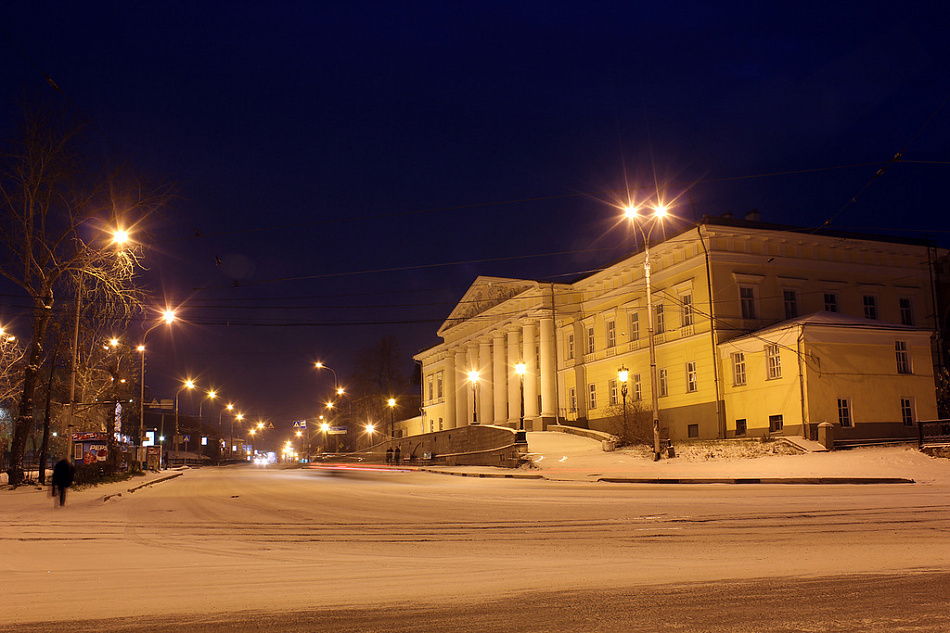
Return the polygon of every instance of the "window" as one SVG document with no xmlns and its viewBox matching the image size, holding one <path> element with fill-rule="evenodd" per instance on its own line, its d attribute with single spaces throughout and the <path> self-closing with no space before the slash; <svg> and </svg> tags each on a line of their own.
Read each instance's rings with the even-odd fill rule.
<svg viewBox="0 0 950 633">
<path fill-rule="evenodd" d="M 575 356 L 575 345 L 574 334 L 572 333 L 567 335 L 567 345 L 566 356 L 567 360 L 573 360 Z"/>
<path fill-rule="evenodd" d="M 655 334 L 661 334 L 665 332 L 665 325 L 664 308 L 663 304 L 658 304 L 654 306 L 655 318 Z"/>
<path fill-rule="evenodd" d="M 640 374 L 633 374 L 633 391 L 634 399 L 638 401 L 642 399 L 642 395 L 641 378 Z"/>
<path fill-rule="evenodd" d="M 443 392 L 443 375 L 441 371 L 437 375 L 436 383 L 437 387 L 436 394 L 438 399 L 440 400 L 444 397 Z"/>
<path fill-rule="evenodd" d="M 798 306 L 798 294 L 796 290 L 786 290 L 783 291 L 785 315 L 785 319 L 791 319 L 796 317 L 799 315 Z"/>
<path fill-rule="evenodd" d="M 778 344 L 770 344 L 766 346 L 767 374 L 768 379 L 777 379 L 781 378 L 780 350 Z"/>
<path fill-rule="evenodd" d="M 869 295 L 863 295 L 864 316 L 866 319 L 873 320 L 877 319 L 876 297 Z"/>
<path fill-rule="evenodd" d="M 838 312 L 838 299 L 836 293 L 824 293 L 824 310 L 830 312 Z"/>
<path fill-rule="evenodd" d="M 572 386 L 568 391 L 568 401 L 569 411 L 573 412 L 577 412 L 577 406 L 576 389 Z"/>
<path fill-rule="evenodd" d="M 608 348 L 612 348 L 616 346 L 616 324 L 614 320 L 606 321 L 606 344 Z"/>
<path fill-rule="evenodd" d="M 905 426 L 913 426 L 915 421 L 913 402 L 911 398 L 900 398 L 901 417 L 902 421 Z"/>
<path fill-rule="evenodd" d="M 699 438 L 699 424 L 689 424 L 687 427 L 688 434 L 688 438 Z"/>
<path fill-rule="evenodd" d="M 616 378 L 608 381 L 609 399 L 610 404 L 614 405 L 618 404 L 618 393 L 617 382 Z"/>
<path fill-rule="evenodd" d="M 636 311 L 630 315 L 630 341 L 639 340 L 639 315 Z"/>
<path fill-rule="evenodd" d="M 597 405 L 596 404 L 596 388 L 595 384 L 590 384 L 588 388 L 589 390 L 589 396 L 588 409 L 595 409 Z"/>
<path fill-rule="evenodd" d="M 897 372 L 900 374 L 912 374 L 911 361 L 906 341 L 895 341 L 895 350 L 897 366 Z"/>
<path fill-rule="evenodd" d="M 427 385 L 428 401 L 434 400 L 434 382 L 432 377 L 430 376 L 427 381 Z"/>
<path fill-rule="evenodd" d="M 769 415 L 769 429 L 771 433 L 782 431 L 784 426 L 783 419 L 783 415 Z"/>
<path fill-rule="evenodd" d="M 680 296 L 682 308 L 682 327 L 688 327 L 693 325 L 693 319 L 692 298 L 690 294 Z"/>
<path fill-rule="evenodd" d="M 915 325 L 914 313 L 912 300 L 908 298 L 899 298 L 900 319 L 901 325 L 911 326 Z"/>
<path fill-rule="evenodd" d="M 735 436 L 745 436 L 747 432 L 747 419 L 737 419 L 736 421 Z"/>
<path fill-rule="evenodd" d="M 853 423 L 850 402 L 846 397 L 837 399 L 839 425 L 843 427 L 852 427 Z"/>
<path fill-rule="evenodd" d="M 659 395 L 664 397 L 668 395 L 668 374 L 667 369 L 659 369 Z"/>
<path fill-rule="evenodd" d="M 595 352 L 595 343 L 594 328 L 592 325 L 587 327 L 587 353 L 589 354 Z"/>
<path fill-rule="evenodd" d="M 741 316 L 745 319 L 756 319 L 755 291 L 755 287 L 751 286 L 740 286 L 739 290 L 740 296 Z"/>
<path fill-rule="evenodd" d="M 746 385 L 746 368 L 744 356 L 744 353 L 741 352 L 731 353 L 732 358 L 733 378 L 733 385 Z"/>
<path fill-rule="evenodd" d="M 439 428 L 438 426 L 439 431 L 440 431 L 444 430 L 443 423 L 443 418 L 440 417 L 439 420 Z"/>
<path fill-rule="evenodd" d="M 697 392 L 698 388 L 697 380 L 696 361 L 690 361 L 686 363 L 686 377 L 687 393 Z"/>
</svg>

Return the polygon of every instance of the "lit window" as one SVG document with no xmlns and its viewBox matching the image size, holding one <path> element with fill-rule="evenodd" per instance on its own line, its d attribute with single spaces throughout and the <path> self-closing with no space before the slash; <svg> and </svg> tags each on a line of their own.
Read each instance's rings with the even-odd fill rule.
<svg viewBox="0 0 950 633">
<path fill-rule="evenodd" d="M 734 385 L 746 385 L 746 368 L 744 356 L 744 353 L 740 352 L 732 353 L 732 361 Z"/>
<path fill-rule="evenodd" d="M 837 398 L 838 408 L 838 418 L 840 426 L 845 427 L 852 427 L 853 423 L 850 402 L 847 398 Z"/>
<path fill-rule="evenodd" d="M 875 297 L 870 295 L 863 296 L 864 316 L 866 319 L 873 320 L 877 320 L 877 310 Z"/>
<path fill-rule="evenodd" d="M 781 378 L 781 363 L 780 350 L 778 344 L 770 344 L 766 346 L 766 352 L 768 379 L 777 379 Z"/>
<path fill-rule="evenodd" d="M 686 363 L 686 375 L 687 393 L 697 392 L 698 388 L 696 365 L 696 361 L 690 361 Z"/>
<path fill-rule="evenodd" d="M 897 366 L 897 370 L 899 374 L 911 374 L 912 372 L 911 361 L 906 341 L 895 341 L 895 350 Z"/>
</svg>

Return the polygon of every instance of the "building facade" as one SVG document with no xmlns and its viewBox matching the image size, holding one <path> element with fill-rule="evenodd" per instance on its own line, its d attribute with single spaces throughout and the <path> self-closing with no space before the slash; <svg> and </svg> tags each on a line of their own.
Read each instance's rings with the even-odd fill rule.
<svg viewBox="0 0 950 633">
<path fill-rule="evenodd" d="M 627 400 L 648 405 L 655 386 L 663 434 L 673 440 L 791 433 L 812 437 L 820 421 L 838 422 L 838 400 L 853 406 L 843 432 L 860 437 L 891 436 L 905 429 L 908 409 L 919 419 L 936 417 L 933 374 L 936 320 L 933 262 L 941 254 L 923 241 L 808 230 L 724 217 L 706 219 L 581 279 L 568 283 L 478 277 L 437 333 L 444 341 L 414 357 L 422 365 L 423 415 L 419 429 L 429 433 L 475 423 L 538 430 L 557 422 L 612 432 L 622 391 L 618 370 L 628 369 Z M 913 371 L 903 374 L 880 359 L 894 359 L 899 341 L 906 345 Z M 901 384 L 886 404 L 882 385 L 893 379 Z M 649 357 L 651 303 L 656 380 Z M 648 300 L 644 263 L 649 255 L 651 296 Z M 745 382 L 737 381 L 737 370 L 745 370 Z"/>
</svg>

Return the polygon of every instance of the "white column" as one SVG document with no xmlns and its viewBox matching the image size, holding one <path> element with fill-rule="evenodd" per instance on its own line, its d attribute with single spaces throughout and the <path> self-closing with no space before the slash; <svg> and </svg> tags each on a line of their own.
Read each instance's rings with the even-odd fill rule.
<svg viewBox="0 0 950 633">
<path fill-rule="evenodd" d="M 524 378 L 524 392 L 526 429 L 528 425 L 527 420 L 536 420 L 539 414 L 538 407 L 537 362 L 537 325 L 533 322 L 528 322 L 523 327 L 523 352 L 522 357 L 526 367 Z"/>
<path fill-rule="evenodd" d="M 494 409 L 493 390 L 491 346 L 491 340 L 485 339 L 479 342 L 479 364 L 478 368 L 479 374 L 478 394 L 479 402 L 478 406 L 479 424 L 492 424 L 494 420 L 493 409 Z"/>
<path fill-rule="evenodd" d="M 519 328 L 510 328 L 507 332 L 507 355 L 509 367 L 508 380 L 508 408 L 507 415 L 508 425 L 518 429 L 521 411 L 521 395 L 520 391 L 521 379 L 519 375 L 512 370 L 513 366 L 522 361 L 521 332 Z"/>
<path fill-rule="evenodd" d="M 479 417 L 475 414 L 476 400 L 476 389 L 473 389 L 472 384 L 468 378 L 469 371 L 478 369 L 478 356 L 479 350 L 477 344 L 473 343 L 468 347 L 467 362 L 465 373 L 466 377 L 467 406 L 466 417 L 467 425 L 472 423 Z"/>
<path fill-rule="evenodd" d="M 453 425 L 447 428 L 455 428 L 467 425 L 471 409 L 469 398 L 470 389 L 467 380 L 468 362 L 466 349 L 458 348 L 455 352 L 455 384 L 456 404 Z"/>
<path fill-rule="evenodd" d="M 556 365 L 555 361 L 556 357 L 554 319 L 550 316 L 540 318 L 540 354 L 541 416 L 546 422 L 555 420 L 557 406 L 555 393 Z"/>
<path fill-rule="evenodd" d="M 451 351 L 445 352 L 445 361 L 443 365 L 443 393 L 444 403 L 442 408 L 443 424 L 446 429 L 455 427 L 456 405 L 456 382 L 455 353 Z M 439 431 L 436 419 L 434 428 Z"/>
<path fill-rule="evenodd" d="M 492 334 L 493 393 L 494 397 L 493 416 L 492 424 L 504 424 L 507 420 L 507 376 L 509 363 L 506 359 L 505 346 L 505 331 L 497 331 Z"/>
</svg>

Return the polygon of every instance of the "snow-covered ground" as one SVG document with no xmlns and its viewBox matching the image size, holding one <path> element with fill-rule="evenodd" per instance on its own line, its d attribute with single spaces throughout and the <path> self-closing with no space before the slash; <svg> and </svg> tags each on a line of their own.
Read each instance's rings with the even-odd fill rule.
<svg viewBox="0 0 950 633">
<path fill-rule="evenodd" d="M 684 443 L 675 446 L 676 457 L 653 462 L 646 448 L 619 449 L 613 452 L 604 452 L 601 442 L 582 437 L 552 432 L 528 432 L 529 449 L 534 468 L 549 478 L 588 479 L 600 477 L 713 478 L 733 477 L 752 478 L 813 477 L 896 477 L 912 479 L 917 482 L 950 481 L 950 459 L 932 458 L 922 453 L 914 446 L 892 446 L 870 447 L 820 453 L 784 454 L 780 444 L 773 442 L 766 444 L 757 441 Z"/>
</svg>

